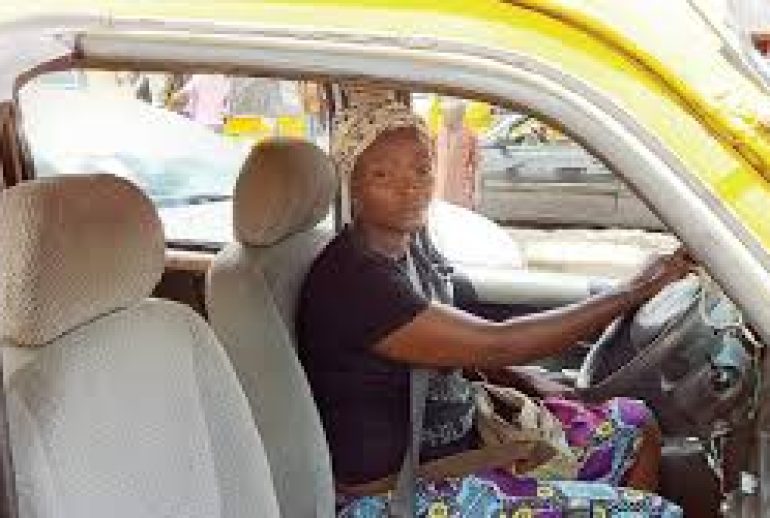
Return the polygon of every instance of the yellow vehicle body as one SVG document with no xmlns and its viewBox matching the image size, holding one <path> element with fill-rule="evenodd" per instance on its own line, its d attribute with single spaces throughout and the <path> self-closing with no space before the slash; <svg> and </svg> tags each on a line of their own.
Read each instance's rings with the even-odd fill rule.
<svg viewBox="0 0 770 518">
<path fill-rule="evenodd" d="M 354 1 L 332 0 L 269 2 L 229 1 L 114 1 L 42 0 L 35 2 L 4 2 L 0 8 L 0 21 L 46 13 L 96 13 L 118 18 L 177 20 L 198 20 L 210 23 L 346 30 L 398 37 L 427 37 L 519 53 L 555 66 L 573 78 L 599 90 L 651 134 L 655 135 L 755 238 L 770 253 L 770 96 L 764 84 L 753 79 L 723 52 L 725 43 L 687 2 L 666 0 L 512 0 L 507 2 L 487 0 L 374 0 Z M 661 23 L 676 30 L 661 30 Z"/>
</svg>

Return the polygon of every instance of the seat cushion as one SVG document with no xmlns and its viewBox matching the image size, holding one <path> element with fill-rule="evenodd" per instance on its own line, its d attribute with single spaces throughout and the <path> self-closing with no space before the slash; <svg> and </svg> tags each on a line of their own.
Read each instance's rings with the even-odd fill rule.
<svg viewBox="0 0 770 518">
<path fill-rule="evenodd" d="M 190 308 L 167 301 L 149 300 L 105 316 L 74 329 L 42 348 L 32 350 L 8 347 L 3 350 L 4 357 L 15 369 L 7 378 L 8 413 L 22 517 L 170 517 L 231 518 L 251 516 L 279 517 L 267 459 L 250 411 L 227 357 L 208 326 Z"/>
</svg>

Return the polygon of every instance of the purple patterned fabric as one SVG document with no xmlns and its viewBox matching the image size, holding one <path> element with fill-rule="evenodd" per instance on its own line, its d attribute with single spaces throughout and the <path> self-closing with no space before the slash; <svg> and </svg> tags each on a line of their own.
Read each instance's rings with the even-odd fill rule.
<svg viewBox="0 0 770 518">
<path fill-rule="evenodd" d="M 502 470 L 495 470 L 437 483 L 418 482 L 416 489 L 416 517 L 421 518 L 525 518 L 565 518 L 579 516 L 598 516 L 608 518 L 628 518 L 632 516 L 651 518 L 683 518 L 681 509 L 656 495 L 630 489 L 617 488 L 606 484 L 576 481 L 538 481 L 534 479 L 514 476 Z M 342 504 L 338 513 L 338 518 L 386 518 L 390 516 L 387 496 L 373 496 L 347 500 Z"/>
<path fill-rule="evenodd" d="M 617 398 L 601 404 L 590 404 L 557 398 L 544 400 L 545 405 L 563 425 L 569 445 L 581 461 L 577 481 L 539 480 L 532 477 L 514 475 L 503 469 L 484 470 L 462 478 L 450 479 L 437 483 L 419 482 L 416 490 L 417 516 L 428 518 L 440 517 L 475 518 L 514 516 L 553 518 L 579 515 L 614 517 L 638 516 L 668 518 L 679 518 L 683 516 L 680 508 L 653 494 L 618 487 L 635 460 L 644 427 L 653 421 L 651 413 L 641 401 L 623 398 Z M 338 517 L 343 518 L 376 518 L 388 516 L 388 500 L 385 495 L 351 499 L 341 497 Z"/>
<path fill-rule="evenodd" d="M 568 443 L 582 463 L 577 478 L 583 481 L 600 481 L 619 486 L 624 480 L 625 474 L 635 461 L 635 456 L 642 439 L 643 430 L 646 425 L 654 422 L 652 414 L 642 401 L 626 398 L 616 398 L 600 404 L 591 404 L 559 398 L 547 398 L 543 403 L 561 423 L 565 431 Z"/>
</svg>

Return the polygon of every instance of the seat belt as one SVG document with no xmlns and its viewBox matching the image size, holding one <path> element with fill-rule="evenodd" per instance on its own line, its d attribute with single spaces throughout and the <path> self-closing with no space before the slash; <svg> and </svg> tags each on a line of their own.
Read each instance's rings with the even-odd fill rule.
<svg viewBox="0 0 770 518">
<path fill-rule="evenodd" d="M 395 518 L 411 518 L 416 516 L 416 501 L 415 497 L 416 475 L 419 465 L 420 447 L 425 406 L 425 401 L 427 396 L 430 377 L 430 370 L 414 368 L 410 373 L 410 439 L 400 472 L 391 498 L 390 509 L 391 516 Z"/>
<path fill-rule="evenodd" d="M 13 465 L 11 439 L 9 427 L 6 392 L 3 371 L 4 367 L 2 350 L 6 347 L 13 346 L 0 338 L 0 383 L 3 383 L 0 387 L 0 518 L 18 518 L 19 514 L 18 495 L 17 491 L 15 473 Z"/>
<path fill-rule="evenodd" d="M 410 373 L 410 416 L 409 439 L 406 452 L 390 502 L 390 515 L 395 518 L 412 518 L 416 516 L 416 506 L 415 491 L 417 479 L 416 475 L 419 465 L 421 441 L 426 399 L 428 393 L 431 369 L 411 368 Z M 433 289 L 428 294 L 420 279 L 411 251 L 406 256 L 408 276 L 413 286 L 428 298 L 433 298 Z"/>
</svg>

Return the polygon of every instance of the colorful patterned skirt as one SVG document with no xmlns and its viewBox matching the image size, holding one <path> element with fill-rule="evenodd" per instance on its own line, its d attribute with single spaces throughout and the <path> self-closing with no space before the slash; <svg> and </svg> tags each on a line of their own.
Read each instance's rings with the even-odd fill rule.
<svg viewBox="0 0 770 518">
<path fill-rule="evenodd" d="M 683 516 L 681 509 L 656 495 L 636 490 L 619 488 L 629 468 L 634 464 L 645 426 L 651 422 L 651 414 L 643 403 L 632 399 L 618 398 L 602 404 L 593 405 L 559 398 L 549 398 L 543 403 L 562 424 L 569 446 L 579 462 L 575 480 L 555 480 L 555 474 L 546 470 L 522 476 L 503 469 L 487 470 L 460 478 L 436 482 L 419 482 L 416 488 L 417 515 L 422 518 L 458 518 L 603 517 L 643 517 L 678 518 Z M 387 495 L 347 498 L 341 494 L 338 516 L 342 518 L 379 518 L 388 516 L 388 499 Z"/>
</svg>

